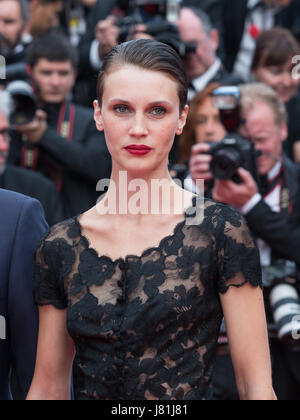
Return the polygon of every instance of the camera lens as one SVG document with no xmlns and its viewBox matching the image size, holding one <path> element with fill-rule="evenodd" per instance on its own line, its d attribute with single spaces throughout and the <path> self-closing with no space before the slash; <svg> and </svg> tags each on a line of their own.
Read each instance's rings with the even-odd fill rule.
<svg viewBox="0 0 300 420">
<path fill-rule="evenodd" d="M 236 149 L 231 147 L 227 147 L 219 150 L 214 154 L 211 164 L 211 170 L 215 178 L 223 180 L 229 179 L 233 178 L 241 164 L 241 157 L 239 151 Z"/>
<path fill-rule="evenodd" d="M 295 320 L 299 320 L 300 314 L 300 300 L 296 289 L 292 285 L 286 284 L 279 284 L 272 289 L 270 296 L 270 300 L 273 313 L 273 317 L 278 331 L 278 338 L 291 350 L 298 351 L 300 348 L 300 339 L 297 340 L 293 337 L 298 325 L 295 324 Z"/>
<path fill-rule="evenodd" d="M 11 83 L 7 86 L 7 90 L 11 95 L 13 103 L 13 111 L 10 118 L 12 125 L 21 125 L 30 123 L 34 119 L 37 108 L 37 101 L 35 96 L 30 85 L 25 82 L 21 81 L 16 81 Z"/>
</svg>

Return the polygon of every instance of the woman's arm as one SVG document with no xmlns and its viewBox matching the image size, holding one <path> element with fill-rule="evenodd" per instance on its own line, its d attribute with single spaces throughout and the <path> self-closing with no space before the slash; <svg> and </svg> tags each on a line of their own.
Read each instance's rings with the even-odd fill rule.
<svg viewBox="0 0 300 420">
<path fill-rule="evenodd" d="M 230 287 L 226 294 L 220 294 L 227 330 L 232 360 L 235 372 L 237 385 L 241 400 L 277 400 L 272 385 L 272 375 L 266 318 L 262 290 L 258 287 L 253 287 L 249 283 L 239 288 Z"/>
<path fill-rule="evenodd" d="M 50 305 L 39 308 L 39 335 L 36 364 L 34 377 L 26 400 L 69 400 L 71 396 L 70 392 L 71 388 L 71 380 L 72 366 L 75 354 L 75 349 L 74 344 L 67 331 L 66 324 L 66 310 L 59 310 Z"/>
</svg>

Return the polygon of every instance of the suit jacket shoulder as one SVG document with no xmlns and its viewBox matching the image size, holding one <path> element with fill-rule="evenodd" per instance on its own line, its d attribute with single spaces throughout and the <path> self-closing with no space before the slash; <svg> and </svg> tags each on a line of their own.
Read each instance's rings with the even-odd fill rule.
<svg viewBox="0 0 300 420">
<path fill-rule="evenodd" d="M 48 227 L 44 219 L 43 209 L 38 201 L 17 193 L 0 189 L 0 245 L 1 249 L 0 258 L 0 314 L 7 322 L 9 328 L 6 340 L 0 340 L 0 400 L 10 399 L 9 383 L 10 371 L 14 367 L 17 378 L 18 394 L 21 399 L 25 398 L 33 376 L 37 338 L 37 312 L 33 302 L 32 283 L 32 272 L 34 252 L 40 239 Z"/>
<path fill-rule="evenodd" d="M 4 174 L 4 188 L 8 190 L 14 191 L 37 200 L 41 203 L 45 212 L 47 222 L 51 226 L 63 220 L 63 213 L 61 200 L 59 195 L 53 182 L 39 173 L 8 164 Z"/>
</svg>

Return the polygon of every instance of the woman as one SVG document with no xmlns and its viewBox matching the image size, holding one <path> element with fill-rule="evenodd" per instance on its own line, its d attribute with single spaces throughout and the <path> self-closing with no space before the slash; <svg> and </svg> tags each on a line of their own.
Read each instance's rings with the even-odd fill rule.
<svg viewBox="0 0 300 420">
<path fill-rule="evenodd" d="M 206 142 L 219 142 L 225 137 L 226 133 L 225 129 L 220 119 L 219 110 L 214 107 L 212 99 L 213 93 L 220 85 L 216 83 L 211 83 L 203 91 L 199 92 L 190 104 L 190 110 L 185 129 L 180 139 L 179 148 L 179 160 L 182 164 L 189 160 L 194 145 Z"/>
<path fill-rule="evenodd" d="M 193 192 L 198 191 L 194 180 L 201 179 L 205 180 L 205 194 L 210 197 L 211 182 L 213 179 L 210 169 L 211 156 L 206 154 L 210 148 L 207 142 L 219 142 L 225 137 L 226 133 L 225 129 L 220 119 L 220 114 L 218 109 L 213 106 L 213 93 L 220 85 L 216 83 L 211 83 L 203 91 L 199 92 L 190 104 L 190 110 L 185 129 L 180 137 L 179 144 L 179 160 L 180 168 L 184 167 L 186 171 L 182 171 L 186 189 Z M 175 174 L 174 178 L 179 177 Z"/>
<path fill-rule="evenodd" d="M 299 90 L 300 78 L 296 71 L 295 65 L 299 63 L 299 60 L 295 62 L 294 57 L 299 58 L 300 52 L 300 46 L 298 42 L 287 29 L 279 28 L 274 28 L 265 32 L 258 38 L 252 66 L 252 72 L 255 79 L 270 86 L 277 92 L 286 106 L 289 117 L 288 131 L 290 135 L 284 145 L 285 152 L 289 157 L 297 162 L 300 162 L 300 122 L 299 118 L 300 106 L 300 99 Z"/>
<path fill-rule="evenodd" d="M 181 60 L 170 47 L 152 40 L 137 40 L 118 46 L 107 56 L 99 77 L 98 102 L 94 102 L 97 129 L 105 131 L 108 147 L 113 159 L 112 175 L 106 196 L 91 210 L 53 228 L 43 240 L 36 254 L 35 294 L 40 307 L 40 330 L 36 370 L 28 399 L 67 399 L 69 395 L 71 370 L 75 353 L 74 384 L 76 399 L 121 399 L 136 400 L 151 399 L 168 400 L 204 399 L 210 396 L 210 382 L 219 330 L 224 311 L 227 323 L 240 396 L 245 399 L 273 399 L 269 352 L 257 250 L 240 215 L 226 207 L 210 201 L 205 203 L 204 220 L 198 225 L 189 225 L 190 210 L 182 206 L 180 214 L 174 211 L 177 198 L 182 194 L 190 204 L 194 197 L 173 182 L 168 172 L 168 157 L 175 135 L 182 132 L 187 116 L 187 84 Z M 150 210 L 137 214 L 123 211 L 133 197 L 133 188 L 129 189 L 130 181 L 143 181 L 149 188 L 141 188 L 140 201 L 147 203 L 154 179 L 165 182 L 174 193 L 169 214 L 154 214 Z M 106 202 L 114 203 L 117 212 L 105 211 Z M 118 197 L 127 188 L 123 201 Z"/>
</svg>

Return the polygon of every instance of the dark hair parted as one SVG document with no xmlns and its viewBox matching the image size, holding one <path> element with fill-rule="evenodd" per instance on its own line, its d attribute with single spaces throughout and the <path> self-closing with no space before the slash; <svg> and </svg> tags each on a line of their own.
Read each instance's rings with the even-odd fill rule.
<svg viewBox="0 0 300 420">
<path fill-rule="evenodd" d="M 163 43 L 147 39 L 140 39 L 121 44 L 112 49 L 110 53 L 105 58 L 98 78 L 97 93 L 97 98 L 101 107 L 104 88 L 105 76 L 115 68 L 131 65 L 139 67 L 147 70 L 160 72 L 164 73 L 178 83 L 178 94 L 180 102 L 180 111 L 183 111 L 187 103 L 188 87 L 188 83 L 182 59 L 179 56 L 174 49 Z"/>
<path fill-rule="evenodd" d="M 289 30 L 280 27 L 276 27 L 264 32 L 263 32 L 257 40 L 256 44 L 256 48 L 252 63 L 252 71 L 254 71 L 261 67 L 283 66 L 293 57 L 300 54 L 300 45 L 296 39 Z"/>
</svg>

